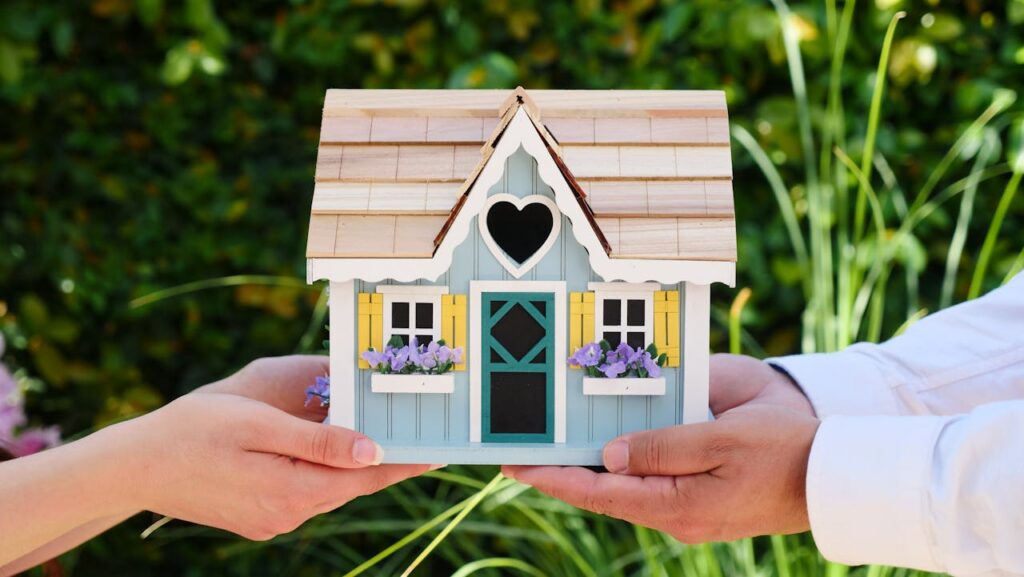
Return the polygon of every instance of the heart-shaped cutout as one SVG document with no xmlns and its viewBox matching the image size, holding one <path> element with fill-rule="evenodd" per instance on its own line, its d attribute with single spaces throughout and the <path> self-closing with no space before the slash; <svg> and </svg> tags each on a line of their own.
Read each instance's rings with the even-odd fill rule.
<svg viewBox="0 0 1024 577">
<path fill-rule="evenodd" d="M 557 237 L 560 226 L 560 214 L 553 200 L 543 195 L 533 195 L 522 198 L 509 194 L 498 194 L 489 198 L 480 215 L 480 230 L 486 244 L 496 258 L 514 277 L 518 278 L 537 263 L 550 249 Z"/>
</svg>

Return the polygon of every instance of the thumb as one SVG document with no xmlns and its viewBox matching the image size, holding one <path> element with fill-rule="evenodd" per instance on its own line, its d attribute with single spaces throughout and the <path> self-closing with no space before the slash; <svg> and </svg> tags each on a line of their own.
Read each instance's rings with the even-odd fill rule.
<svg viewBox="0 0 1024 577">
<path fill-rule="evenodd" d="M 675 476 L 702 473 L 713 469 L 722 464 L 722 443 L 716 422 L 677 426 L 628 434 L 613 440 L 606 445 L 603 452 L 604 465 L 610 472 L 644 476 L 655 475 Z"/>
<path fill-rule="evenodd" d="M 255 451 L 279 454 L 335 468 L 357 468 L 381 464 L 383 457 L 383 449 L 366 435 L 341 427 L 313 422 L 292 415 L 265 404 L 266 409 L 261 417 L 262 424 L 250 449 Z"/>
</svg>

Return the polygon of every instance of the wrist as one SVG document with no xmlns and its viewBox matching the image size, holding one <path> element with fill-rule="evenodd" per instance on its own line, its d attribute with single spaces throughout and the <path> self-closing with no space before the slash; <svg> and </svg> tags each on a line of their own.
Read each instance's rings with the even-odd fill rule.
<svg viewBox="0 0 1024 577">
<path fill-rule="evenodd" d="M 87 451 L 90 455 L 90 462 L 96 482 L 92 485 L 100 493 L 96 496 L 99 507 L 103 509 L 104 516 L 131 515 L 147 508 L 146 490 L 150 485 L 148 473 L 155 459 L 154 444 L 146 449 L 139 433 L 145 416 L 109 426 L 81 440 L 88 445 Z"/>
</svg>

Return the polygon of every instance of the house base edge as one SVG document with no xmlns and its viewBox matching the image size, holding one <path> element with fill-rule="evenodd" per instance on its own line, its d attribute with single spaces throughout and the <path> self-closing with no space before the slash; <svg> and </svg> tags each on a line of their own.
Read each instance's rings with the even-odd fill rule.
<svg viewBox="0 0 1024 577">
<path fill-rule="evenodd" d="M 384 457 L 383 464 L 427 464 L 498 465 L 506 464 L 529 465 L 598 466 L 603 465 L 602 456 L 603 444 L 580 446 L 500 443 L 470 443 L 454 445 L 393 445 L 383 442 Z"/>
</svg>

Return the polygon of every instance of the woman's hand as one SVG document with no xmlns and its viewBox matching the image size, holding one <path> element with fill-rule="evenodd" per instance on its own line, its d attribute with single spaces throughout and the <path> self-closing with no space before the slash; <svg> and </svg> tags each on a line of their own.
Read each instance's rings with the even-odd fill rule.
<svg viewBox="0 0 1024 577">
<path fill-rule="evenodd" d="M 305 421 L 260 401 L 231 394 L 207 392 L 185 396 L 151 414 L 125 425 L 124 434 L 131 436 L 138 452 L 132 459 L 139 481 L 130 496 L 138 507 L 169 516 L 232 531 L 250 539 L 263 540 L 291 531 L 310 517 L 336 508 L 347 502 L 428 470 L 429 465 L 378 465 L 383 455 L 380 446 L 364 435 L 338 427 Z"/>
<path fill-rule="evenodd" d="M 321 423 L 327 411 L 319 406 L 304 407 L 304 389 L 328 368 L 326 358 L 297 356 L 257 360 L 232 376 L 197 390 L 146 416 L 108 427 L 80 440 L 35 455 L 0 463 L 0 567 L 0 576 L 16 573 L 69 549 L 142 509 L 223 529 L 254 539 L 267 539 L 295 528 L 308 518 L 432 468 L 427 465 L 380 465 L 381 448 L 364 434 Z"/>
</svg>

